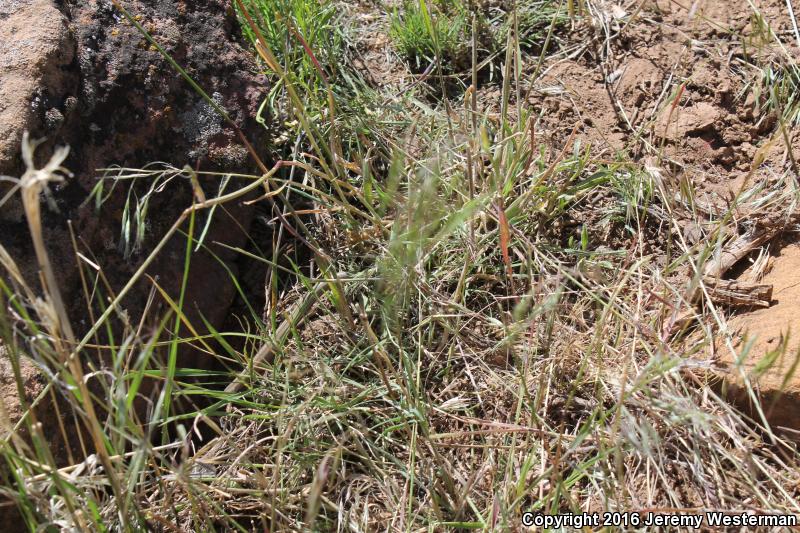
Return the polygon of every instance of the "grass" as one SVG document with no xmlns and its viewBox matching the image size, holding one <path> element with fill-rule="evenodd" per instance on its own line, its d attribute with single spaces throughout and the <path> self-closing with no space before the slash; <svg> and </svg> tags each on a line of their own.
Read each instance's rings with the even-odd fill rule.
<svg viewBox="0 0 800 533">
<path fill-rule="evenodd" d="M 756 11 L 751 17 L 750 26 L 752 30 L 743 43 L 746 58 L 750 64 L 759 70 L 759 74 L 752 86 L 754 101 L 762 103 L 765 117 L 774 113 L 791 126 L 798 124 L 800 104 L 797 99 L 798 89 L 800 89 L 800 69 L 791 55 L 760 12 Z"/>
<path fill-rule="evenodd" d="M 309 103 L 325 105 L 327 79 L 337 77 L 337 68 L 344 46 L 342 35 L 338 30 L 338 17 L 335 7 L 331 2 L 314 0 L 243 0 L 242 5 L 254 18 L 256 25 L 242 24 L 244 34 L 254 47 L 257 40 L 256 28 L 285 71 L 292 76 L 292 82 L 305 90 Z M 284 81 L 270 66 L 266 65 L 276 83 L 270 93 L 268 100 L 271 108 L 276 110 Z M 244 21 L 241 9 L 239 9 L 240 20 Z M 321 69 L 321 65 L 325 65 L 327 72 Z"/>
<path fill-rule="evenodd" d="M 546 40 L 551 26 L 558 28 L 564 28 L 570 20 L 567 4 L 550 0 L 526 0 L 518 3 L 517 12 L 517 30 L 520 36 L 519 40 L 521 45 L 529 49 L 541 50 Z M 509 20 L 507 24 L 512 24 L 514 20 Z"/>
<path fill-rule="evenodd" d="M 463 69 L 468 65 L 471 24 L 468 10 L 461 0 L 451 0 L 435 2 L 429 5 L 425 1 L 411 0 L 404 0 L 401 7 L 392 13 L 389 34 L 398 52 L 412 63 L 415 69 L 424 70 L 438 58 L 448 71 Z"/>
<path fill-rule="evenodd" d="M 759 72 L 748 86 L 758 111 L 764 111 L 759 114 L 759 124 L 766 120 L 776 119 L 781 140 L 787 148 L 787 154 L 791 161 L 795 174 L 800 170 L 792 146 L 790 131 L 800 123 L 800 102 L 797 97 L 800 86 L 800 71 L 795 58 L 776 34 L 761 12 L 754 8 L 750 23 L 751 33 L 742 42 L 745 55 L 745 64 Z M 789 16 L 796 31 L 797 23 L 794 13 L 790 10 Z M 800 34 L 796 35 L 800 44 Z"/>
<path fill-rule="evenodd" d="M 91 327 L 81 338 L 71 333 L 58 296 L 58 281 L 47 275 L 41 287 L 30 286 L 7 253 L 0 254 L 8 278 L 0 278 L 0 338 L 22 389 L 21 364 L 33 361 L 48 382 L 37 403 L 57 397 L 64 421 L 59 435 L 44 435 L 35 411 L 24 405 L 25 417 L 14 425 L 3 415 L 4 495 L 15 503 L 28 530 L 260 530 L 517 530 L 522 511 L 563 512 L 708 508 L 800 512 L 795 495 L 797 456 L 792 445 L 735 410 L 707 384 L 705 350 L 714 341 L 712 301 L 694 310 L 678 272 L 713 250 L 714 238 L 693 248 L 677 239 L 671 210 L 692 208 L 635 161 L 598 157 L 571 137 L 558 147 L 536 135 L 536 115 L 515 101 L 520 76 L 503 76 L 498 117 L 473 102 L 430 104 L 368 88 L 340 62 L 329 85 L 275 14 L 288 12 L 327 76 L 336 57 L 317 53 L 330 39 L 301 24 L 300 18 L 332 29 L 334 5 L 296 0 L 287 3 L 251 1 L 253 26 L 243 23 L 281 88 L 279 100 L 296 139 L 282 161 L 259 176 L 236 176 L 245 185 L 229 186 L 222 175 L 215 195 L 197 193 L 122 292 L 114 293 L 89 258 L 78 256 Z M 183 291 L 171 296 L 152 281 L 152 300 L 163 301 L 166 312 L 131 319 L 119 305 L 170 236 L 182 237 L 184 280 L 197 250 L 205 247 L 206 214 L 267 185 L 308 206 L 299 233 L 314 260 L 284 266 L 271 250 L 254 257 L 269 266 L 268 280 L 288 279 L 293 289 L 276 294 L 267 319 L 254 312 L 240 316 L 241 329 L 221 331 L 191 321 Z M 39 170 L 30 156 L 22 182 L 34 242 L 44 241 L 36 214 L 39 187 L 60 175 L 60 159 Z M 414 38 L 431 37 L 432 48 L 414 45 L 428 61 L 446 44 L 431 7 L 420 28 L 395 13 L 389 20 Z M 102 183 L 122 187 L 136 177 L 196 184 L 192 169 L 121 169 Z M 131 248 L 146 222 L 146 198 L 132 198 L 122 229 Z M 177 354 L 189 346 L 216 361 L 216 370 L 180 367 Z M 539 62 L 524 55 L 519 36 L 510 36 L 508 60 Z M 696 328 L 674 328 L 679 312 L 703 314 Z M 65 463 L 54 456 L 58 440 L 68 441 L 76 455 Z"/>
</svg>

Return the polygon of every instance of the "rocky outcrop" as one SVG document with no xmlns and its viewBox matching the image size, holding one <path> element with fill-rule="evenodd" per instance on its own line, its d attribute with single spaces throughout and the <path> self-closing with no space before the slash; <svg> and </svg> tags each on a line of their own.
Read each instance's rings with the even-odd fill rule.
<svg viewBox="0 0 800 533">
<path fill-rule="evenodd" d="M 102 173 L 98 170 L 114 165 L 136 169 L 158 161 L 180 168 L 187 164 L 205 171 L 246 173 L 258 170 L 236 133 L 117 9 L 107 0 L 7 0 L 0 3 L 0 175 L 19 176 L 24 169 L 19 155 L 22 132 L 29 129 L 32 138 L 46 137 L 47 141 L 36 152 L 46 160 L 55 145 L 69 145 L 72 151 L 65 165 L 75 174 L 54 192 L 58 212 L 45 209 L 46 239 L 66 300 L 73 303 L 70 314 L 78 333 L 89 326 L 67 223 L 71 221 L 82 251 L 95 258 L 115 290 L 122 286 L 193 196 L 188 180 L 176 179 L 150 200 L 145 237 L 136 251 L 120 242 L 120 224 L 130 182 L 117 184 L 99 210 L 93 202 L 85 202 Z M 253 119 L 265 93 L 264 80 L 257 75 L 251 54 L 244 49 L 236 19 L 224 0 L 124 0 L 123 5 L 154 38 L 231 117 L 255 147 L 264 146 L 264 128 Z M 212 253 L 195 253 L 187 290 L 187 309 L 217 325 L 224 319 L 235 293 L 228 271 L 237 274 L 237 260 L 228 248 L 210 243 Z M 15 258 L 32 285 L 37 281 L 37 268 L 21 207 L 12 199 L 0 208 L 0 243 Z M 205 241 L 235 247 L 245 245 L 253 209 L 240 202 L 217 211 Z M 185 243 L 178 237 L 166 247 L 150 271 L 166 290 L 176 295 L 181 279 Z M 133 319 L 142 310 L 150 286 L 143 286 L 124 301 L 124 308 Z M 207 175 L 199 180 L 209 196 L 217 193 L 220 177 Z M 0 183 L 0 199 L 9 185 Z"/>
<path fill-rule="evenodd" d="M 63 113 L 55 109 L 44 109 L 44 98 L 65 99 L 65 92 L 78 89 L 76 73 L 68 74 L 68 68 L 74 61 L 75 43 L 70 34 L 67 17 L 48 0 L 32 0 L 0 4 L 0 96 L 0 173 L 10 174 L 19 169 L 18 155 L 23 130 L 33 127 L 38 121 L 43 126 L 48 122 L 53 126 L 63 120 Z M 39 127 L 39 131 L 44 131 L 46 127 Z"/>
</svg>

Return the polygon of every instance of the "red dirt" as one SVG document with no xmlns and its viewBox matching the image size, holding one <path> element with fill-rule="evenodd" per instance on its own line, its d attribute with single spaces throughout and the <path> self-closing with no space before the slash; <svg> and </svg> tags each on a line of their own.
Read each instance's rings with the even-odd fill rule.
<svg viewBox="0 0 800 533">
<path fill-rule="evenodd" d="M 773 303 L 770 308 L 761 309 L 737 316 L 729 321 L 737 352 L 741 353 L 750 341 L 749 357 L 743 361 L 742 371 L 752 376 L 759 361 L 767 354 L 774 350 L 779 350 L 785 341 L 786 352 L 777 358 L 774 365 L 754 382 L 763 398 L 769 418 L 775 425 L 797 428 L 798 407 L 800 407 L 800 380 L 797 375 L 783 383 L 800 356 L 800 328 L 796 321 L 800 313 L 800 246 L 793 242 L 779 250 L 771 261 L 768 272 L 760 282 L 773 284 Z M 742 404 L 749 405 L 749 400 L 741 378 L 731 358 L 726 356 L 730 374 L 728 379 L 731 392 Z"/>
<path fill-rule="evenodd" d="M 596 146 L 592 154 L 613 158 L 619 151 L 651 167 L 657 154 L 667 190 L 676 190 L 681 180 L 693 184 L 699 201 L 723 210 L 742 187 L 763 181 L 772 182 L 789 167 L 788 152 L 777 125 L 776 115 L 763 112 L 763 102 L 756 98 L 752 89 L 760 71 L 745 62 L 745 46 L 753 63 L 780 58 L 775 45 L 761 42 L 753 27 L 753 10 L 747 2 L 658 0 L 644 3 L 634 23 L 626 24 L 616 19 L 611 8 L 605 16 L 606 30 L 599 26 L 585 31 L 587 43 L 580 53 L 545 66 L 545 75 L 535 83 L 529 102 L 540 117 L 537 130 L 559 149 L 576 126 L 580 141 Z M 769 308 L 733 316 L 728 326 L 755 338 L 745 370 L 749 371 L 771 350 L 800 314 L 800 290 L 797 286 L 800 269 L 800 253 L 791 238 L 784 249 L 773 243 L 778 252 L 763 282 L 774 284 L 776 302 Z M 770 413 L 773 423 L 800 428 L 800 375 L 782 383 L 800 345 L 795 334 L 790 338 L 788 356 L 756 383 L 769 404 L 783 386 L 786 393 Z M 800 55 L 784 1 L 768 0 L 754 3 L 794 58 Z M 732 367 L 733 356 L 729 350 L 717 350 L 716 357 L 734 393 L 741 383 Z M 793 139 L 793 152 L 800 154 L 800 139 Z M 741 400 L 742 393 L 731 396 Z M 752 163 L 763 157 L 761 164 Z"/>
</svg>

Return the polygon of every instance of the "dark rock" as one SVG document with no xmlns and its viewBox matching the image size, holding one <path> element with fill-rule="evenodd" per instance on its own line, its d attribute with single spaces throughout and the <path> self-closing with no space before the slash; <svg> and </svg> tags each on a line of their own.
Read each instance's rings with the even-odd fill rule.
<svg viewBox="0 0 800 533">
<path fill-rule="evenodd" d="M 165 162 L 179 169 L 186 165 L 214 172 L 258 173 L 257 167 L 235 132 L 111 3 L 104 0 L 14 0 L 0 4 L 0 175 L 20 176 L 24 169 L 19 155 L 22 132 L 29 129 L 32 138 L 48 137 L 36 153 L 45 161 L 56 144 L 72 147 L 66 165 L 75 175 L 54 191 L 58 212 L 44 208 L 47 244 L 76 330 L 80 335 L 89 325 L 67 222 L 71 221 L 82 252 L 95 259 L 116 291 L 126 282 L 193 197 L 188 179 L 173 179 L 163 192 L 152 195 L 144 238 L 137 249 L 120 243 L 120 225 L 130 183 L 118 183 L 100 209 L 86 200 L 106 167 L 141 168 L 154 162 Z M 265 129 L 254 120 L 266 88 L 250 53 L 245 50 L 236 18 L 224 0 L 125 0 L 124 5 L 149 33 L 231 117 L 255 147 L 264 146 Z M 241 200 L 217 211 L 205 241 L 217 257 L 202 251 L 193 255 L 187 290 L 187 310 L 199 326 L 199 310 L 214 325 L 223 322 L 236 292 L 227 270 L 238 274 L 234 254 L 216 242 L 236 247 L 245 245 L 253 213 Z M 0 208 L 0 243 L 15 258 L 32 286 L 38 286 L 38 269 L 21 207 L 14 198 Z M 179 237 L 172 239 L 148 272 L 172 295 L 179 293 L 186 241 Z M 137 320 L 151 287 L 145 280 L 122 303 L 130 319 Z M 202 176 L 199 181 L 209 197 L 217 193 L 221 176 Z M 133 185 L 145 192 L 150 182 Z M 0 183 L 0 199 L 8 186 Z M 203 228 L 205 214 L 197 222 Z"/>
<path fill-rule="evenodd" d="M 56 145 L 70 145 L 71 151 L 65 166 L 75 174 L 53 190 L 57 211 L 43 207 L 46 243 L 76 333 L 81 335 L 91 326 L 68 225 L 70 221 L 82 253 L 100 265 L 114 292 L 123 286 L 184 209 L 192 204 L 192 190 L 187 178 L 174 179 L 150 200 L 144 237 L 137 247 L 121 242 L 121 220 L 131 185 L 139 197 L 152 185 L 151 178 L 116 184 L 106 183 L 107 198 L 100 208 L 86 200 L 107 167 L 140 168 L 165 163 L 179 169 L 187 165 L 210 172 L 261 173 L 237 134 L 120 12 L 106 0 L 0 0 L 0 175 L 19 176 L 25 170 L 19 153 L 23 131 L 30 130 L 32 139 L 47 137 L 36 153 L 45 162 Z M 245 50 L 236 19 L 223 0 L 124 0 L 124 6 L 211 97 L 224 108 L 254 147 L 264 147 L 266 131 L 254 119 L 266 89 L 250 53 Z M 216 210 L 205 240 L 209 250 L 192 254 L 185 309 L 194 326 L 203 331 L 201 316 L 217 327 L 223 323 L 236 293 L 229 272 L 238 277 L 237 256 L 224 246 L 245 247 L 254 211 L 241 200 Z M 16 196 L 0 207 L 0 243 L 15 260 L 32 287 L 38 287 L 38 268 L 22 207 Z M 169 293 L 177 298 L 181 286 L 186 240 L 176 235 L 147 271 Z M 145 277 L 122 302 L 123 313 L 136 324 L 153 287 Z M 217 194 L 222 176 L 200 175 L 200 183 L 209 198 Z M 207 366 L 198 353 L 183 352 L 181 361 L 191 367 Z M 203 228 L 208 214 L 199 215 L 196 228 Z M 8 182 L 0 182 L 0 200 L 8 189 Z M 226 193 L 239 184 L 230 183 Z"/>
</svg>

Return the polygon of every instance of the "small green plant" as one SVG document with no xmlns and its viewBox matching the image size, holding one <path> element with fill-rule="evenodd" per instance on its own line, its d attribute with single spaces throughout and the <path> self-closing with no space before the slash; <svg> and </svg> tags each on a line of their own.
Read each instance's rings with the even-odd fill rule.
<svg viewBox="0 0 800 533">
<path fill-rule="evenodd" d="M 629 222 L 635 219 L 646 210 L 653 199 L 654 195 L 654 182 L 651 176 L 645 172 L 639 172 L 625 168 L 615 169 L 611 168 L 608 171 L 611 178 L 610 182 L 614 191 L 618 196 L 621 202 L 621 207 L 625 212 L 625 221 Z"/>
<path fill-rule="evenodd" d="M 774 112 L 784 121 L 790 125 L 800 123 L 800 75 L 800 69 L 792 58 L 773 52 L 777 43 L 777 50 L 785 50 L 778 37 L 760 13 L 756 12 L 751 17 L 750 25 L 751 33 L 742 40 L 745 54 L 749 61 L 760 70 L 760 74 L 752 85 L 754 100 L 763 104 L 764 117 Z"/>
<path fill-rule="evenodd" d="M 552 25 L 556 28 L 563 27 L 570 20 L 567 11 L 559 1 L 547 0 L 524 0 L 517 5 L 517 22 L 519 34 L 520 46 L 529 49 L 542 48 Z M 507 21 L 506 27 L 513 22 L 510 16 Z"/>
<path fill-rule="evenodd" d="M 338 22 L 335 8 L 332 3 L 326 0 L 242 0 L 242 3 L 282 68 L 289 75 L 311 95 L 310 101 L 324 105 L 325 101 L 325 83 L 337 74 L 331 71 L 340 62 L 343 46 L 343 38 L 337 27 Z M 241 27 L 247 39 L 256 46 L 258 38 L 253 28 L 244 22 L 244 14 L 239 12 L 242 22 Z M 270 99 L 273 104 L 282 84 L 277 82 L 271 92 Z M 270 65 L 266 65 L 269 73 Z"/>
<path fill-rule="evenodd" d="M 391 18 L 390 35 L 398 52 L 408 60 L 418 69 L 426 68 L 438 55 L 445 70 L 452 70 L 465 66 L 469 55 L 470 30 L 469 11 L 457 0 L 442 0 L 429 6 L 424 1 L 406 0 L 400 10 L 395 10 Z"/>
<path fill-rule="evenodd" d="M 765 111 L 778 113 L 790 126 L 800 123 L 800 68 L 793 64 L 783 64 L 774 63 L 765 67 L 762 72 L 760 91 L 763 96 Z"/>
</svg>

